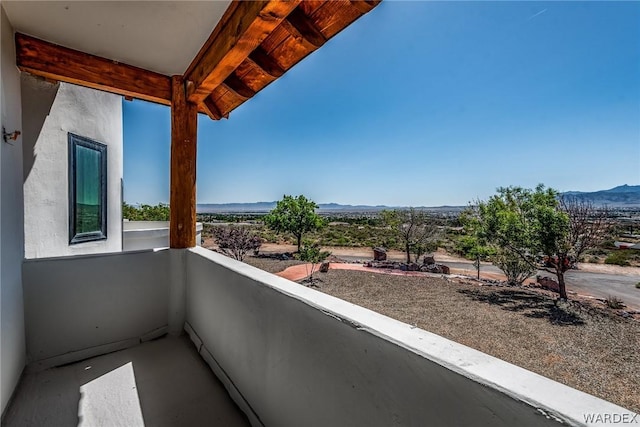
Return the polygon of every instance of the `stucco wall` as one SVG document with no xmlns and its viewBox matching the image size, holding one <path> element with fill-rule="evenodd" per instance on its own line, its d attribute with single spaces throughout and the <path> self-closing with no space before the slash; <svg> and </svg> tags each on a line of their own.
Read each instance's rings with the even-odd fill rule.
<svg viewBox="0 0 640 427">
<path fill-rule="evenodd" d="M 64 83 L 55 85 L 26 74 L 21 77 L 22 105 L 24 119 L 24 210 L 25 258 L 36 258 L 95 253 L 116 252 L 122 250 L 121 199 L 121 181 L 123 174 L 123 149 L 122 101 L 120 96 Z M 68 194 L 68 132 L 93 139 L 107 145 L 107 240 L 69 245 Z"/>
<path fill-rule="evenodd" d="M 167 327 L 170 274 L 169 269 L 169 250 L 150 251 L 44 259 L 25 260 L 23 267 L 23 275 L 28 362 L 37 361 L 70 353 L 83 351 L 76 359 L 106 352 L 101 346 L 113 343 L 133 341 L 134 345 L 142 336 Z M 95 347 L 92 355 L 85 351 Z"/>
<path fill-rule="evenodd" d="M 379 314 L 288 281 L 202 248 L 191 248 L 187 253 L 187 326 L 202 354 L 232 390 L 232 396 L 240 397 L 255 412 L 254 425 L 304 427 L 319 426 L 530 426 L 559 425 L 552 417 L 545 417 L 543 413 L 555 415 L 572 425 L 584 425 L 583 413 L 629 413 L 624 409 L 467 347 Z"/>
<path fill-rule="evenodd" d="M 169 221 L 123 221 L 123 250 L 127 251 L 169 247 Z M 201 247 L 203 225 L 200 223 L 196 223 L 196 245 Z"/>
<path fill-rule="evenodd" d="M 3 413 L 25 364 L 25 344 L 21 264 L 24 250 L 23 239 L 22 157 L 21 145 L 23 140 L 20 136 L 12 145 L 0 141 L 0 266 L 0 311 L 1 315 L 0 370 L 0 404 Z M 21 119 L 20 78 L 15 63 L 15 56 L 13 38 L 13 31 L 3 8 L 1 7 L 0 29 L 1 33 L 0 84 L 1 125 L 9 132 L 22 129 Z"/>
</svg>

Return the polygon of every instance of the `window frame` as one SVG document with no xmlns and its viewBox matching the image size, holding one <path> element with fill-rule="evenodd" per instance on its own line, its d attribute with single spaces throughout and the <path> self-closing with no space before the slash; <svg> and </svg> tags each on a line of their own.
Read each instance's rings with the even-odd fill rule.
<svg viewBox="0 0 640 427">
<path fill-rule="evenodd" d="M 68 132 L 68 181 L 69 191 L 68 195 L 69 205 L 69 245 L 94 241 L 107 240 L 107 145 L 85 137 Z M 77 224 L 76 219 L 77 193 L 76 183 L 77 175 L 77 163 L 76 148 L 78 146 L 97 151 L 100 155 L 100 202 L 99 217 L 100 230 L 90 232 L 78 233 L 76 231 Z"/>
</svg>

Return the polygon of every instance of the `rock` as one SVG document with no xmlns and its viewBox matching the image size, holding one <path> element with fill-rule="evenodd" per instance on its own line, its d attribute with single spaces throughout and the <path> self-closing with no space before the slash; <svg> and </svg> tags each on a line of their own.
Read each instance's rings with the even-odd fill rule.
<svg viewBox="0 0 640 427">
<path fill-rule="evenodd" d="M 410 271 L 419 271 L 420 267 L 417 263 L 411 263 L 407 265 L 407 270 Z"/>
<path fill-rule="evenodd" d="M 440 264 L 438 264 L 438 265 L 440 269 L 442 274 L 450 275 L 450 268 L 448 266 Z"/>
<path fill-rule="evenodd" d="M 559 292 L 559 287 L 558 283 L 554 280 L 548 277 L 541 276 L 537 275 L 536 278 L 537 283 L 544 289 L 550 290 L 555 292 Z"/>
<path fill-rule="evenodd" d="M 334 263 L 344 263 L 346 262 L 342 259 L 334 255 L 329 255 L 326 259 L 325 261 L 327 262 Z"/>
<path fill-rule="evenodd" d="M 380 247 L 375 247 L 373 248 L 374 256 L 374 260 L 377 261 L 386 261 L 387 259 L 387 254 L 385 249 Z"/>
<path fill-rule="evenodd" d="M 319 271 L 323 273 L 327 273 L 328 272 L 330 267 L 330 263 L 325 261 L 325 262 L 322 263 L 319 269 Z"/>
<path fill-rule="evenodd" d="M 430 265 L 435 264 L 435 260 L 433 256 L 425 256 L 423 260 L 423 264 L 426 265 Z"/>
</svg>

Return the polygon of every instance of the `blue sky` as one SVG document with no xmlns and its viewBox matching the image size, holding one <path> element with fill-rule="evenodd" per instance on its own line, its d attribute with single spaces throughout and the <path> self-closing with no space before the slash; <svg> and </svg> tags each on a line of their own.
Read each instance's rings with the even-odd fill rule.
<svg viewBox="0 0 640 427">
<path fill-rule="evenodd" d="M 197 203 L 274 201 L 286 194 L 303 194 L 319 203 L 410 205 L 416 206 L 463 205 L 474 199 L 490 197 L 498 186 L 517 185 L 532 187 L 541 182 L 562 191 L 570 190 L 595 191 L 623 184 L 640 185 L 640 2 L 384 2 L 370 12 L 220 122 L 200 116 L 198 134 Z M 170 113 L 169 108 L 138 101 L 124 101 L 124 176 L 125 202 L 134 203 L 169 202 Z"/>
</svg>

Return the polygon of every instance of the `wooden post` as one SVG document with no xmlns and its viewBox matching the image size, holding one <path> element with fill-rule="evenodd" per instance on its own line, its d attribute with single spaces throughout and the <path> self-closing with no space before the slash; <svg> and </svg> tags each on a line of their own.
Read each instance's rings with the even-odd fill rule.
<svg viewBox="0 0 640 427">
<path fill-rule="evenodd" d="M 170 195 L 170 248 L 187 248 L 196 246 L 196 160 L 197 138 L 197 117 L 198 109 L 196 104 L 187 101 L 185 84 L 182 76 L 171 76 L 172 97 L 171 106 L 171 172 Z"/>
</svg>

